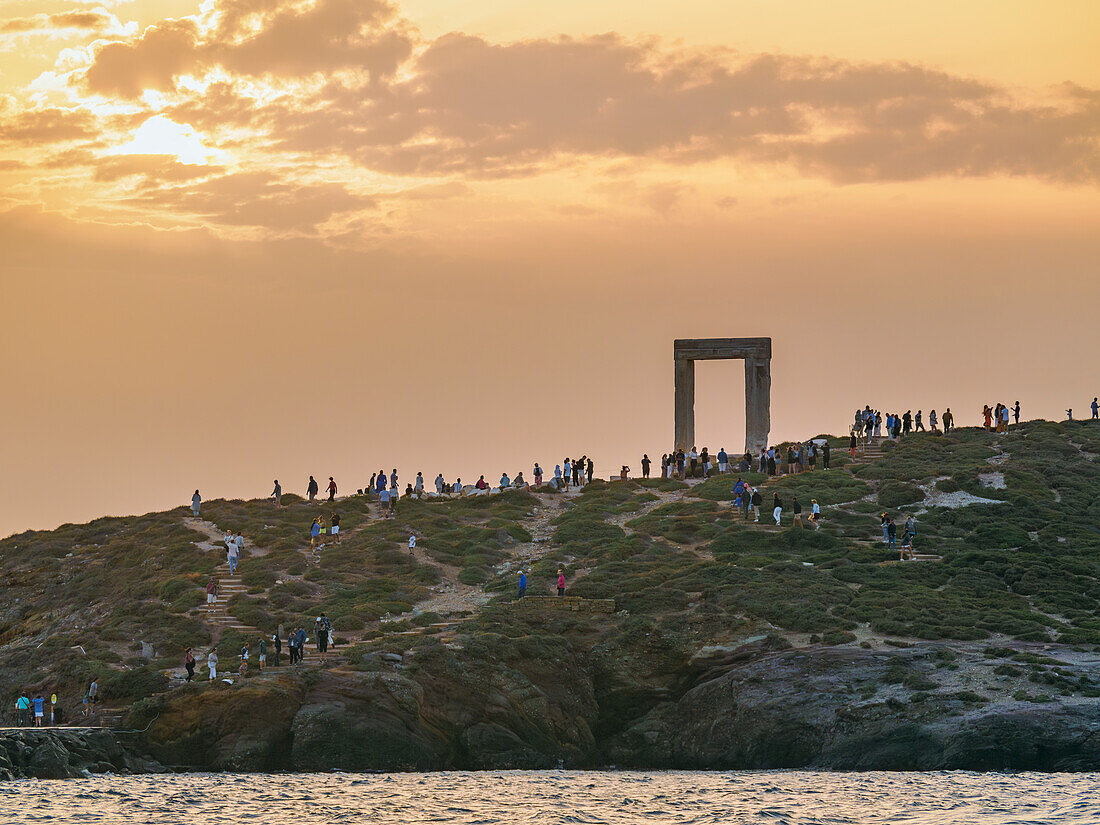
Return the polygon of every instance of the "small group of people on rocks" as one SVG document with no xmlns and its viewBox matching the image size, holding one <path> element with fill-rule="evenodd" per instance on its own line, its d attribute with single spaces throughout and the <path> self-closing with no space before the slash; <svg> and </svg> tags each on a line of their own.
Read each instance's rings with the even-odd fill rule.
<svg viewBox="0 0 1100 825">
<path fill-rule="evenodd" d="M 1015 419 L 1011 423 L 1020 424 L 1020 402 L 1017 400 L 1012 408 L 998 402 L 994 408 L 983 404 L 983 426 L 986 431 L 994 430 L 999 433 L 1006 432 L 1010 425 L 1010 419 Z"/>
<path fill-rule="evenodd" d="M 51 694 L 48 698 L 44 697 L 41 692 L 34 692 L 32 699 L 29 691 L 21 690 L 15 702 L 16 716 L 15 721 L 17 727 L 47 727 L 62 724 L 62 716 L 56 693 Z M 93 678 L 89 690 L 94 690 L 93 696 L 98 696 L 98 684 Z M 89 701 L 86 693 L 85 698 L 85 705 Z"/>
<path fill-rule="evenodd" d="M 253 665 L 261 674 L 267 666 L 280 667 L 284 636 L 286 637 L 290 665 L 303 663 L 306 646 L 309 640 L 305 627 L 300 625 L 293 628 L 288 635 L 281 624 L 272 637 L 260 636 L 254 649 L 251 641 L 246 641 L 240 650 L 237 671 L 238 675 L 245 676 Z M 325 613 L 321 613 L 313 622 L 313 632 L 320 663 L 326 665 L 329 646 L 335 646 L 333 625 Z M 188 647 L 184 653 L 183 662 L 186 683 L 195 680 L 197 658 L 194 648 Z M 212 646 L 205 655 L 209 681 L 217 680 L 220 661 L 217 646 Z"/>
</svg>

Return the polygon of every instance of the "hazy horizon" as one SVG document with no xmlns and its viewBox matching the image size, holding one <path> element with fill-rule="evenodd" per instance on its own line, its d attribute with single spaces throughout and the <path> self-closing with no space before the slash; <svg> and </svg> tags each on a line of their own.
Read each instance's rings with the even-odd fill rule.
<svg viewBox="0 0 1100 825">
<path fill-rule="evenodd" d="M 0 414 L 0 534 L 186 504 L 197 486 L 206 498 L 266 496 L 275 477 L 300 494 L 310 473 L 354 491 L 379 468 L 474 478 L 553 464 L 576 451 L 592 454 L 601 477 L 666 450 L 672 435 L 672 341 L 675 337 L 773 337 L 772 439 L 846 432 L 853 408 L 866 403 L 897 410 L 953 407 L 959 424 L 977 424 L 982 403 L 1022 401 L 1024 417 L 1060 420 L 1070 405 L 1080 417 L 1100 388 L 1100 366 L 1091 358 L 1100 271 L 1100 4 L 931 0 L 918 8 L 790 0 L 766 6 L 747 0 L 625 3 L 381 0 L 6 0 L 0 20 L 0 284 L 0 378 L 11 399 Z M 698 446 L 743 447 L 743 375 L 740 361 L 698 365 Z"/>
</svg>

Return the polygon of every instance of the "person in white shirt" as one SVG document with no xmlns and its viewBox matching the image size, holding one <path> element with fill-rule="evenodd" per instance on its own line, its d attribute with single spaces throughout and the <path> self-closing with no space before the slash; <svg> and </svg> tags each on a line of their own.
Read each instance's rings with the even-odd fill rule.
<svg viewBox="0 0 1100 825">
<path fill-rule="evenodd" d="M 234 575 L 239 561 L 239 550 L 235 538 L 232 534 L 227 534 L 226 538 L 227 554 L 227 559 L 230 570 L 230 575 Z"/>
<path fill-rule="evenodd" d="M 462 485 L 460 477 L 459 480 L 458 478 L 453 486 L 453 493 L 457 494 L 462 492 Z"/>
<path fill-rule="evenodd" d="M 236 535 L 234 541 L 235 546 L 236 544 L 238 558 L 243 556 L 244 541 L 243 536 L 239 530 Z"/>
<path fill-rule="evenodd" d="M 216 680 L 217 676 L 217 670 L 218 658 L 216 654 L 217 647 L 213 647 L 209 652 L 207 656 L 207 664 L 209 671 L 209 679 L 212 681 Z"/>
<path fill-rule="evenodd" d="M 446 486 L 444 479 L 441 473 L 436 477 L 435 484 L 436 490 L 438 495 L 442 495 Z"/>
<path fill-rule="evenodd" d="M 418 472 L 415 479 L 414 488 L 414 492 L 419 498 L 422 494 L 424 489 L 424 482 L 423 477 L 421 472 Z"/>
</svg>

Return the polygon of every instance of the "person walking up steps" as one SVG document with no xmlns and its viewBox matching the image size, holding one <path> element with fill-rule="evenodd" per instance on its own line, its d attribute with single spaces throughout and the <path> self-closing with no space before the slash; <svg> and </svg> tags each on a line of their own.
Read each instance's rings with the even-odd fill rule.
<svg viewBox="0 0 1100 825">
<path fill-rule="evenodd" d="M 520 570 L 518 576 L 518 584 L 517 599 L 521 599 L 525 597 L 527 586 L 527 578 L 524 571 Z"/>
<path fill-rule="evenodd" d="M 816 499 L 811 499 L 811 510 L 810 521 L 815 530 L 819 530 L 820 528 L 821 513 L 820 506 Z"/>
<path fill-rule="evenodd" d="M 826 470 L 830 469 L 830 457 L 831 449 L 828 440 L 825 440 L 825 442 L 822 446 L 822 467 Z"/>
<path fill-rule="evenodd" d="M 192 498 L 192 509 L 194 518 L 199 518 L 200 514 L 201 502 L 202 500 L 198 489 L 196 489 Z"/>
<path fill-rule="evenodd" d="M 215 578 L 211 576 L 206 587 L 206 593 L 208 609 L 208 612 L 212 612 L 215 608 L 214 607 L 217 595 L 217 582 Z"/>
<path fill-rule="evenodd" d="M 328 496 L 328 500 L 330 503 L 335 501 L 335 497 L 338 490 L 337 485 L 333 477 L 329 477 L 329 482 L 327 488 Z"/>
<path fill-rule="evenodd" d="M 188 647 L 185 652 L 183 662 L 187 675 L 185 681 L 189 683 L 189 682 L 193 681 L 196 661 L 191 647 Z"/>
<path fill-rule="evenodd" d="M 239 548 L 233 535 L 229 534 L 226 539 L 227 553 L 227 559 L 230 570 L 230 576 L 234 575 L 239 561 Z"/>
<path fill-rule="evenodd" d="M 760 517 L 760 509 L 762 505 L 763 498 L 758 488 L 754 488 L 751 495 L 751 504 L 754 516 L 754 523 L 759 523 Z"/>
<path fill-rule="evenodd" d="M 781 526 L 781 516 L 783 508 L 783 503 L 777 491 L 773 495 L 773 516 L 775 520 L 776 526 Z"/>
<path fill-rule="evenodd" d="M 792 496 L 792 507 L 793 519 L 792 526 L 796 526 L 803 530 L 803 525 L 801 516 L 802 508 L 797 496 Z"/>
<path fill-rule="evenodd" d="M 307 495 L 310 503 L 314 503 L 319 489 L 318 484 L 311 474 L 307 486 Z"/>
<path fill-rule="evenodd" d="M 215 681 L 217 678 L 217 667 L 218 663 L 217 648 L 213 646 L 207 654 L 207 664 L 210 681 Z"/>
</svg>

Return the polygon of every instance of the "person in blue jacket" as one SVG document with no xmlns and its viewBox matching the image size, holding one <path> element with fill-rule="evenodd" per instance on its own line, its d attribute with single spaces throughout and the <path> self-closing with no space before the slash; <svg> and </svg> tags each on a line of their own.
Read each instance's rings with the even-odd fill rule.
<svg viewBox="0 0 1100 825">
<path fill-rule="evenodd" d="M 517 598 L 523 598 L 525 595 L 527 587 L 527 578 L 524 572 L 519 570 L 518 590 L 518 594 Z"/>
</svg>

